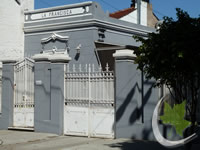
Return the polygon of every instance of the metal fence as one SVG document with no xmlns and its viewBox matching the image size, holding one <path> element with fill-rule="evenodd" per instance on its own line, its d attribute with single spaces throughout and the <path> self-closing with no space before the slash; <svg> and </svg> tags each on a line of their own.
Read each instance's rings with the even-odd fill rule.
<svg viewBox="0 0 200 150">
<path fill-rule="evenodd" d="M 79 65 L 75 66 L 74 64 L 70 71 L 70 69 L 69 65 L 67 65 L 67 69 L 65 81 L 65 88 L 66 86 L 65 95 L 65 103 L 68 105 L 95 105 L 99 106 L 100 105 L 109 106 L 113 106 L 114 102 L 114 75 L 113 71 L 109 71 L 109 66 L 107 65 L 105 69 L 105 71 L 103 71 L 101 66 L 96 69 L 94 65 L 88 65 L 86 64 L 85 66 Z"/>
<path fill-rule="evenodd" d="M 14 69 L 14 106 L 16 108 L 20 107 L 24 108 L 29 107 L 34 107 L 34 73 L 33 71 L 34 61 L 29 58 L 25 58 L 25 59 L 15 64 Z"/>
</svg>

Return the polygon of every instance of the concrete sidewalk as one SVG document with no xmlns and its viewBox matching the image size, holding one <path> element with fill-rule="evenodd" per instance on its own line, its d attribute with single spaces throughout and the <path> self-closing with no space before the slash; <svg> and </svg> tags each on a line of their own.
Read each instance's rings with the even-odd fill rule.
<svg viewBox="0 0 200 150">
<path fill-rule="evenodd" d="M 30 132 L 21 131 L 5 130 L 0 130 L 0 150 L 149 150 L 167 150 L 167 149 L 163 147 L 156 142 L 140 141 L 136 140 L 124 139 L 114 139 L 116 140 L 111 139 L 89 138 L 85 137 L 65 136 L 60 136 L 53 134 L 40 133 Z M 176 150 L 180 150 L 183 148 L 178 148 L 180 149 L 176 149 Z"/>
</svg>

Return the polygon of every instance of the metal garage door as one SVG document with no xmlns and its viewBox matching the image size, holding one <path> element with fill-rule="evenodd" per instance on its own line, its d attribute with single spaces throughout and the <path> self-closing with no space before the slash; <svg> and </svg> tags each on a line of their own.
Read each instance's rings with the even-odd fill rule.
<svg viewBox="0 0 200 150">
<path fill-rule="evenodd" d="M 69 135 L 75 135 L 82 136 L 95 137 L 114 138 L 114 79 L 114 75 L 113 71 L 109 71 L 109 67 L 107 66 L 105 71 L 102 71 L 101 67 L 96 70 L 95 69 L 94 65 L 87 65 L 83 67 L 80 64 L 77 70 L 75 64 L 70 71 L 69 66 L 66 73 L 65 84 L 65 94 L 64 117 L 64 134 Z"/>
<path fill-rule="evenodd" d="M 13 121 L 13 126 L 16 127 L 25 127 L 23 128 L 31 127 L 31 129 L 34 125 L 34 74 L 33 69 L 34 65 L 34 61 L 28 58 L 25 58 L 25 59 L 15 64 L 14 69 L 14 102 Z"/>
</svg>

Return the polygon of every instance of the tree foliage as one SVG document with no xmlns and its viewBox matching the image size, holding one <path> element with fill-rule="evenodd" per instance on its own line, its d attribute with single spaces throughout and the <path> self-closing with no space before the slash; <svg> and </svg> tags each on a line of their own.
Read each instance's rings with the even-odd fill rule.
<svg viewBox="0 0 200 150">
<path fill-rule="evenodd" d="M 138 64 L 138 68 L 143 71 L 147 78 L 154 78 L 158 81 L 157 86 L 165 84 L 174 90 L 176 98 L 174 98 L 180 100 L 176 103 L 181 103 L 185 99 L 187 99 L 187 106 L 189 106 L 187 110 L 190 115 L 190 119 L 194 125 L 196 118 L 196 109 L 197 101 L 199 97 L 200 81 L 200 18 L 191 18 L 188 13 L 181 10 L 182 9 L 177 9 L 177 20 L 173 20 L 173 19 L 165 16 L 163 22 L 158 30 L 154 33 L 149 33 L 148 39 L 144 39 L 140 37 L 134 37 L 143 44 L 135 51 L 137 57 L 135 62 Z"/>
</svg>

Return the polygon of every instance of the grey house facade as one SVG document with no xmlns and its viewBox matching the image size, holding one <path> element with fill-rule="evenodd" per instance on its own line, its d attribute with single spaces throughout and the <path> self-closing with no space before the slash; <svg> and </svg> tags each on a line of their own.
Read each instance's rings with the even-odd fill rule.
<svg viewBox="0 0 200 150">
<path fill-rule="evenodd" d="M 98 3 L 92 2 L 85 2 L 83 3 L 30 11 L 25 13 L 25 22 L 24 26 L 25 38 L 25 59 L 19 63 L 13 62 L 3 62 L 2 89 L 2 112 L 0 116 L 0 129 L 17 128 L 28 128 L 37 132 L 46 132 L 59 134 L 87 136 L 92 137 L 125 138 L 147 139 L 154 140 L 151 123 L 151 120 L 154 108 L 161 95 L 159 89 L 154 88 L 154 80 L 147 80 L 139 70 L 134 62 L 135 56 L 132 51 L 140 45 L 133 39 L 133 35 L 145 37 L 151 32 L 156 32 L 151 28 L 114 19 L 105 14 Z M 17 86 L 25 80 L 25 79 L 33 84 L 25 86 L 30 92 L 25 92 L 22 97 L 23 101 L 15 104 L 17 95 L 20 91 Z M 26 67 L 25 71 L 29 70 L 28 75 L 22 76 L 20 74 L 16 75 L 16 71 L 22 66 L 21 63 Z M 23 115 L 27 119 L 22 119 L 25 125 L 20 124 L 20 117 L 14 120 L 16 112 Z M 24 80 L 16 82 L 16 78 L 25 78 Z M 21 107 L 25 100 L 27 108 Z M 23 120 L 29 120 L 28 124 Z M 31 92 L 33 96 L 30 99 Z"/>
</svg>

